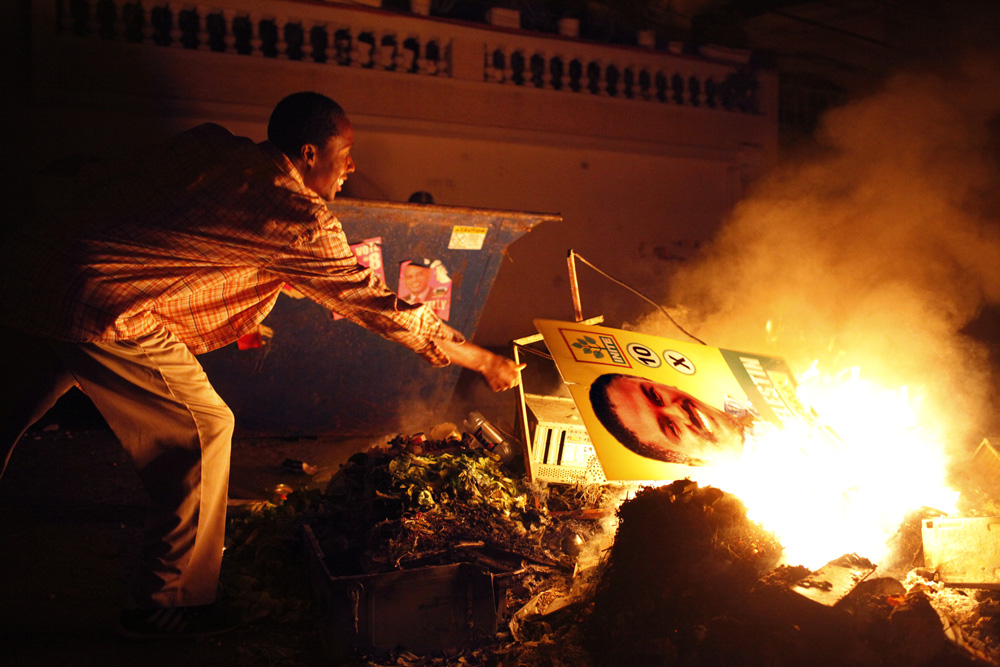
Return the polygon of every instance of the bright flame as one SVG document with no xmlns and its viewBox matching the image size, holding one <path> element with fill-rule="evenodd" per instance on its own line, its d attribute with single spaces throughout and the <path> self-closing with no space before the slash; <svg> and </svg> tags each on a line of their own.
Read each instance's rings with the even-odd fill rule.
<svg viewBox="0 0 1000 667">
<path fill-rule="evenodd" d="M 811 424 L 800 423 L 767 433 L 747 445 L 739 459 L 722 462 L 691 477 L 700 483 L 712 485 L 738 496 L 748 507 L 748 517 L 773 532 L 785 550 L 785 561 L 815 569 L 846 553 L 857 553 L 877 563 L 887 554 L 886 541 L 894 535 L 908 512 L 925 506 L 952 513 L 959 494 L 945 484 L 946 464 L 944 449 L 919 420 L 921 400 L 912 398 L 906 389 L 885 390 L 862 378 L 857 368 L 836 377 L 823 376 L 814 368 L 801 380 L 799 396 L 804 405 L 811 405 L 839 438 Z"/>
</svg>

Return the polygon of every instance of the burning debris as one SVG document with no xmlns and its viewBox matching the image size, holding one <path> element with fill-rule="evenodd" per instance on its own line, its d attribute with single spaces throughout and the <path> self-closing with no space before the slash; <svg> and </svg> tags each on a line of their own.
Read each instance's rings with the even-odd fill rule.
<svg viewBox="0 0 1000 667">
<path fill-rule="evenodd" d="M 369 665 L 681 665 L 697 667 L 733 664 L 783 666 L 1000 665 L 1000 593 L 952 588 L 923 566 L 922 523 L 939 515 L 927 509 L 908 516 L 894 539 L 892 556 L 879 568 L 857 555 L 847 555 L 817 570 L 780 564 L 783 549 L 773 534 L 748 518 L 743 501 L 724 490 L 683 479 L 661 487 L 527 482 L 470 439 L 397 436 L 386 445 L 353 456 L 322 490 L 300 491 L 233 526 L 229 562 L 251 553 L 270 581 L 288 561 L 286 553 L 267 561 L 258 549 L 307 525 L 306 549 L 323 561 L 319 578 L 314 567 L 310 593 L 318 598 L 325 636 L 344 664 L 364 658 Z M 301 622 L 302 607 L 258 591 L 274 621 Z M 244 574 L 238 581 L 247 591 L 253 578 Z"/>
<path fill-rule="evenodd" d="M 903 582 L 889 577 L 864 578 L 876 567 L 857 555 L 847 555 L 812 573 L 806 568 L 777 565 L 782 550 L 770 534 L 746 518 L 746 509 L 738 499 L 717 489 L 682 481 L 661 488 L 646 488 L 619 508 L 620 526 L 588 620 L 588 645 L 596 664 L 739 665 L 797 666 L 802 665 L 960 665 L 997 664 L 985 642 L 972 635 L 996 637 L 996 621 L 990 614 L 996 605 L 994 594 L 984 593 L 978 597 L 990 601 L 983 605 L 973 597 L 912 574 Z M 813 592 L 833 595 L 827 600 Z"/>
</svg>

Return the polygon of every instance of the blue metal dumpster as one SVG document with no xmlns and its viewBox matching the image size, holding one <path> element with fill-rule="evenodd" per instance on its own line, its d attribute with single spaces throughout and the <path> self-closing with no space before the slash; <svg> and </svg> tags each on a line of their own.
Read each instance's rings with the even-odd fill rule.
<svg viewBox="0 0 1000 667">
<path fill-rule="evenodd" d="M 236 413 L 238 431 L 245 436 L 305 436 L 325 434 L 381 435 L 394 429 L 401 413 L 422 405 L 431 410 L 448 405 L 461 371 L 460 367 L 434 368 L 417 355 L 346 320 L 335 320 L 329 312 L 311 301 L 282 295 L 264 324 L 275 332 L 272 339 L 262 347 L 241 350 L 234 344 L 199 357 L 215 388 Z M 338 199 L 329 206 L 341 221 L 350 244 L 380 237 L 386 281 L 390 289 L 397 289 L 400 262 L 424 259 L 439 260 L 452 279 L 448 323 L 471 340 L 506 247 L 540 222 L 562 220 L 556 215 L 345 199 Z"/>
</svg>

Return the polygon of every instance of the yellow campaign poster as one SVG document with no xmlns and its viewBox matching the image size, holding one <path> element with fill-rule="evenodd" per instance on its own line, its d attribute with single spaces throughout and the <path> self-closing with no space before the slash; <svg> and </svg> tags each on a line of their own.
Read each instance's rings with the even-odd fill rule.
<svg viewBox="0 0 1000 667">
<path fill-rule="evenodd" d="M 771 428 L 780 428 L 790 420 L 813 421 L 812 416 L 796 401 L 794 376 L 784 359 L 730 350 L 605 327 L 552 320 L 534 320 L 581 415 L 607 480 L 642 480 L 679 479 L 691 475 L 690 466 L 710 465 L 715 457 L 738 454 L 748 440 Z"/>
</svg>

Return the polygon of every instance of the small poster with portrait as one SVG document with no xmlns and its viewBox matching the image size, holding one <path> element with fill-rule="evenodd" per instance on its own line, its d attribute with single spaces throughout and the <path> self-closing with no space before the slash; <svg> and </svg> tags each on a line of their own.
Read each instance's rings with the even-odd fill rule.
<svg viewBox="0 0 1000 667">
<path fill-rule="evenodd" d="M 797 419 L 813 424 L 813 417 L 796 398 L 794 376 L 783 358 L 721 349 L 694 342 L 679 341 L 641 333 L 564 321 L 534 320 L 583 419 L 607 480 L 679 479 L 691 475 L 690 467 L 709 465 L 720 457 L 737 456 L 748 441 Z"/>
<path fill-rule="evenodd" d="M 368 268 L 385 284 L 385 278 L 384 267 L 382 255 L 382 237 L 373 237 L 349 246 L 361 266 Z M 334 312 L 333 317 L 334 320 L 344 319 L 340 315 Z"/>
<path fill-rule="evenodd" d="M 397 295 L 408 303 L 425 303 L 443 320 L 448 321 L 450 313 L 452 281 L 442 261 L 423 258 L 401 262 Z"/>
</svg>

